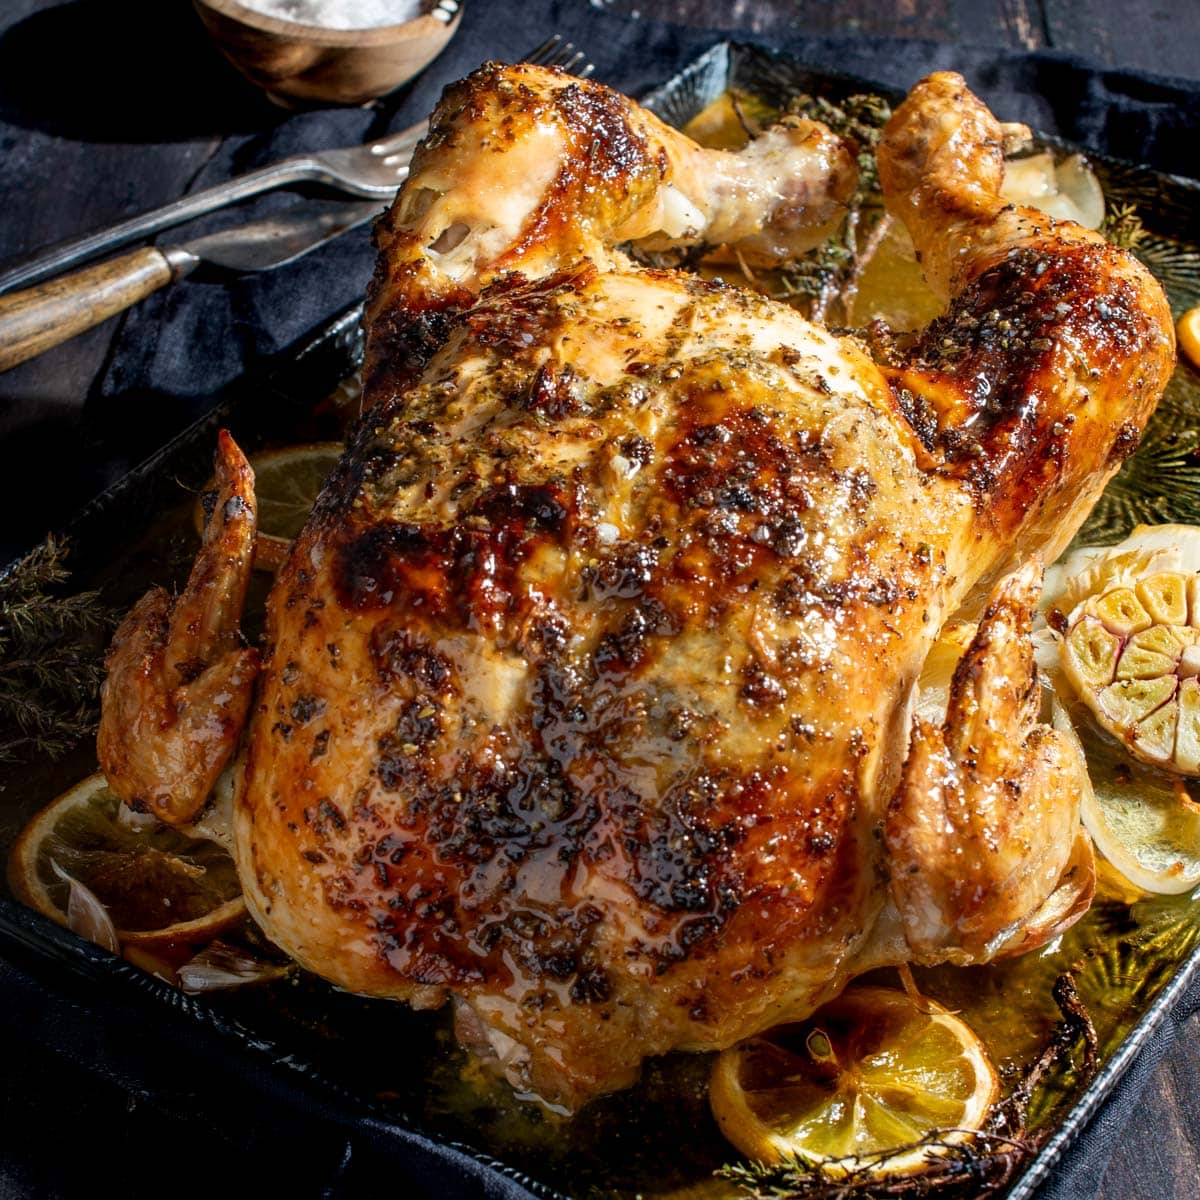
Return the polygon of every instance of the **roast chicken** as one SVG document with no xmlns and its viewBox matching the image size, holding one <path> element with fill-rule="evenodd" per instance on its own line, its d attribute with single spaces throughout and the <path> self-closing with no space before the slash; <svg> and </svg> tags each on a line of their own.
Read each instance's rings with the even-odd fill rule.
<svg viewBox="0 0 1200 1200">
<path fill-rule="evenodd" d="M 1029 634 L 1043 564 L 1058 556 L 1139 436 L 1173 368 L 1173 333 L 1164 293 L 1134 258 L 1089 231 L 1001 201 L 1004 130 L 956 74 L 921 81 L 890 121 L 877 152 L 887 209 L 906 226 L 946 313 L 879 363 L 856 337 L 835 335 L 755 292 L 634 263 L 628 248 L 727 244 L 749 261 L 778 261 L 822 240 L 855 185 L 853 149 L 816 124 L 792 120 L 738 153 L 704 150 L 608 88 L 532 67 L 490 65 L 445 92 L 406 185 L 377 231 L 379 259 L 367 306 L 366 411 L 272 589 L 261 665 L 235 634 L 253 551 L 253 479 L 230 438 L 218 450 L 219 495 L 191 581 L 177 600 L 153 592 L 124 622 L 111 651 L 99 752 L 111 785 L 132 805 L 178 823 L 194 818 L 226 760 L 235 760 L 234 845 L 248 906 L 264 932 L 303 966 L 347 990 L 424 1007 L 453 1003 L 459 1038 L 525 1094 L 564 1112 L 633 1081 L 648 1055 L 721 1047 L 817 1007 L 857 973 L 882 963 L 977 963 L 1042 945 L 1087 908 L 1094 866 L 1077 814 L 1088 780 L 1076 743 L 1042 722 Z M 979 629 L 955 671 L 944 723 L 912 720 L 914 690 L 931 645 L 950 616 L 974 613 Z"/>
</svg>

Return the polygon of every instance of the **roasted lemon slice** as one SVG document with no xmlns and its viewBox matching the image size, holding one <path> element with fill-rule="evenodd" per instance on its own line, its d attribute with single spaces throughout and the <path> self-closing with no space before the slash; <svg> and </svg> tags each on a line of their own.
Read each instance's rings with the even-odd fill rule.
<svg viewBox="0 0 1200 1200">
<path fill-rule="evenodd" d="M 200 945 L 243 917 L 245 908 L 232 858 L 213 841 L 195 839 L 124 809 L 99 772 L 64 793 L 33 818 L 14 844 L 9 861 L 9 883 L 19 900 L 66 926 L 70 880 L 75 880 L 95 895 L 110 915 L 122 946 Z"/>
<path fill-rule="evenodd" d="M 749 1158 L 770 1163 L 786 1155 L 823 1164 L 827 1171 L 877 1158 L 880 1172 L 917 1171 L 939 1147 L 913 1147 L 924 1135 L 943 1130 L 942 1143 L 958 1142 L 980 1127 L 998 1092 L 997 1075 L 980 1040 L 967 1025 L 930 1000 L 919 1007 L 904 992 L 880 987 L 852 987 L 804 1021 L 782 1025 L 724 1051 L 717 1060 L 710 1085 L 710 1105 L 724 1135 Z"/>
<path fill-rule="evenodd" d="M 1169 793 L 1097 788 L 1095 800 L 1084 810 L 1083 817 L 1097 847 L 1105 857 L 1127 880 L 1146 891 L 1158 894 L 1181 894 L 1200 886 L 1200 813 Z"/>
<path fill-rule="evenodd" d="M 329 442 L 298 445 L 262 453 L 251 458 L 258 509 L 258 532 L 254 566 L 275 572 L 282 565 L 291 541 L 300 531 L 311 510 L 323 483 L 343 450 L 342 444 Z M 211 493 L 211 485 L 198 497 L 193 513 L 196 531 L 202 533 L 205 519 L 204 498 Z"/>
<path fill-rule="evenodd" d="M 1081 816 L 1098 850 L 1123 879 L 1142 891 L 1158 894 L 1181 894 L 1200 887 L 1200 808 L 1192 799 L 1186 784 L 1152 769 L 1128 762 L 1119 747 L 1092 737 L 1088 743 L 1088 758 L 1093 787 L 1082 801 Z"/>
</svg>

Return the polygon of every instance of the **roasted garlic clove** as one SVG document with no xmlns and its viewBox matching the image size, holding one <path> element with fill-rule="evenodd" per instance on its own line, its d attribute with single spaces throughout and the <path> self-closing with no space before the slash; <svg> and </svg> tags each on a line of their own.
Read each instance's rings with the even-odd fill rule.
<svg viewBox="0 0 1200 1200">
<path fill-rule="evenodd" d="M 1133 742 L 1138 755 L 1161 766 L 1170 762 L 1174 754 L 1177 729 L 1178 704 L 1172 701 L 1163 705 L 1138 723 L 1133 732 Z"/>
<path fill-rule="evenodd" d="M 1136 588 L 1137 595 L 1155 623 L 1168 626 L 1185 626 L 1188 621 L 1188 577 L 1176 572 L 1163 571 L 1139 582 Z"/>
<path fill-rule="evenodd" d="M 1097 697 L 1097 708 L 1100 715 L 1107 718 L 1115 733 L 1125 736 L 1174 694 L 1177 682 L 1173 675 L 1150 680 L 1121 680 L 1100 691 Z"/>
<path fill-rule="evenodd" d="M 1071 628 L 1064 647 L 1064 666 L 1078 689 L 1083 686 L 1099 689 L 1114 679 L 1121 646 L 1120 639 L 1107 631 L 1097 619 L 1085 616 Z"/>
<path fill-rule="evenodd" d="M 1176 665 L 1176 661 L 1173 657 L 1134 645 L 1131 638 L 1120 657 L 1116 672 L 1116 678 L 1146 680 L 1172 673 Z"/>
<path fill-rule="evenodd" d="M 1200 631 L 1193 630 L 1181 624 L 1175 625 L 1156 624 L 1130 638 L 1127 648 L 1154 653 L 1177 660 L 1186 647 L 1193 644 L 1195 634 Z"/>
<path fill-rule="evenodd" d="M 1132 588 L 1117 588 L 1089 602 L 1089 608 L 1109 631 L 1119 636 L 1127 636 L 1149 628 L 1153 623 L 1150 615 L 1142 605 Z"/>
<path fill-rule="evenodd" d="M 1200 682 L 1193 678 L 1183 680 L 1179 690 L 1178 705 L 1179 711 L 1175 747 L 1175 761 L 1178 771 L 1191 775 L 1200 775 Z"/>
</svg>

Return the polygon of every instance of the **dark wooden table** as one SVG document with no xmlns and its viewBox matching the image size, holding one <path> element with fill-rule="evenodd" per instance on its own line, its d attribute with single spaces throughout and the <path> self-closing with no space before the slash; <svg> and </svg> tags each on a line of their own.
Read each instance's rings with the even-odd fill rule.
<svg viewBox="0 0 1200 1200">
<path fill-rule="evenodd" d="M 147 27 L 201 36 L 183 3 L 112 4 L 82 0 L 7 0 L 0 15 L 0 115 L 15 132 L 0 141 L 0 153 L 23 165 L 20 183 L 0 184 L 0 251 L 35 248 L 176 198 L 217 151 L 245 87 L 216 57 L 180 67 L 168 38 L 146 45 L 140 37 Z M 788 27 L 815 33 L 871 33 L 988 46 L 1069 51 L 1111 65 L 1200 80 L 1200 4 L 1186 0 L 837 0 L 591 0 L 610 11 L 643 13 L 686 23 L 766 35 Z M 85 1065 L 67 1063 L 10 1028 L 0 1026 L 0 1060 L 5 1081 L 0 1119 L 0 1197 L 81 1192 L 85 1179 L 100 1184 L 137 1178 L 140 1137 L 124 1114 L 140 1108 L 139 1096 L 90 1080 Z M 0 505 L 6 520 L 0 540 L 11 546 L 39 533 L 87 495 L 86 465 L 72 457 L 72 433 L 92 384 L 107 361 L 119 321 L 111 321 L 42 358 L 0 376 Z M 1159 1200 L 1200 1196 L 1200 1021 L 1192 1019 L 1185 1038 L 1161 1064 L 1116 1148 L 1100 1194 L 1103 1200 Z M 187 1120 L 156 1113 L 137 1128 L 150 1139 L 180 1137 Z M 236 1190 L 243 1163 L 231 1162 L 212 1173 L 212 1187 Z M 59 21 L 71 38 L 56 45 L 54 33 Z M 29 463 L 41 483 L 31 495 Z"/>
</svg>

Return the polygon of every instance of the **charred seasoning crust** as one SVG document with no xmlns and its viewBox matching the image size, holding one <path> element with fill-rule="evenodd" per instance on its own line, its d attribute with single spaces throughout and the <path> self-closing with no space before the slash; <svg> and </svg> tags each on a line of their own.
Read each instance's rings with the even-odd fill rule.
<svg viewBox="0 0 1200 1200">
<path fill-rule="evenodd" d="M 565 309 L 568 316 L 572 305 L 597 277 L 598 271 L 590 261 L 585 260 L 541 279 L 529 281 L 519 271 L 504 274 L 484 288 L 472 309 L 463 319 L 465 330 L 476 345 L 495 351 L 500 358 L 529 355 L 545 344 L 543 338 L 561 326 Z"/>
<path fill-rule="evenodd" d="M 1161 334 L 1129 272 L 1124 252 L 1102 242 L 1054 243 L 1045 251 L 1034 245 L 1015 249 L 985 271 L 956 298 L 947 314 L 930 323 L 900 368 L 887 368 L 901 408 L 926 448 L 940 458 L 942 473 L 967 483 L 981 506 L 1002 495 L 1006 509 L 1017 517 L 1055 486 L 1073 455 L 1080 459 L 1074 470 L 1100 469 L 1110 454 L 1128 455 L 1131 441 L 1148 417 L 1162 381 L 1137 370 L 1138 359 L 1161 344 Z M 1105 411 L 1091 395 L 1097 385 L 1119 383 L 1127 377 L 1130 382 L 1120 412 Z M 1056 398 L 1075 386 L 1078 394 L 1078 411 L 1065 413 Z"/>
<path fill-rule="evenodd" d="M 836 864 L 848 849 L 841 830 L 848 798 L 829 793 L 822 817 L 800 819 L 781 805 L 781 780 L 768 773 L 698 770 L 652 805 L 610 773 L 603 753 L 588 745 L 595 729 L 553 711 L 555 689 L 548 685 L 530 720 L 531 743 L 522 748 L 522 730 L 491 742 L 491 751 L 461 758 L 452 779 L 433 778 L 426 764 L 437 740 L 404 728 L 380 740 L 379 776 L 385 788 L 403 792 L 407 817 L 402 827 L 360 839 L 354 867 L 327 894 L 331 903 L 371 911 L 373 936 L 384 960 L 406 978 L 429 984 L 516 981 L 534 993 L 543 984 L 569 985 L 557 1002 L 590 1003 L 607 1000 L 611 984 L 592 943 L 604 927 L 603 910 L 581 893 L 550 903 L 547 883 L 575 877 L 580 868 L 624 883 L 647 907 L 640 912 L 646 935 L 631 942 L 625 954 L 646 960 L 658 975 L 705 950 L 751 896 L 760 910 L 803 923 L 812 897 L 745 874 L 748 827 L 758 843 L 773 835 L 789 840 L 787 888 L 815 889 L 837 875 Z M 337 816 L 321 809 L 313 831 L 342 834 Z"/>
<path fill-rule="evenodd" d="M 541 663 L 528 721 L 509 731 L 493 730 L 473 752 L 459 754 L 452 774 L 442 774 L 432 764 L 446 749 L 445 713 L 462 690 L 451 663 L 418 634 L 389 627 L 372 639 L 371 657 L 388 686 L 408 693 L 392 727 L 379 738 L 373 771 L 382 793 L 340 806 L 326 796 L 303 809 L 307 861 L 331 868 L 322 885 L 330 907 L 369 918 L 370 935 L 383 961 L 409 981 L 449 986 L 519 979 L 531 997 L 544 985 L 563 985 L 565 992 L 544 995 L 537 1003 L 597 1003 L 609 999 L 611 981 L 591 946 L 604 914 L 583 895 L 550 904 L 546 882 L 572 877 L 578 863 L 620 880 L 663 915 L 646 921 L 649 937 L 632 949 L 661 971 L 699 949 L 735 911 L 743 893 L 729 852 L 742 839 L 742 813 L 767 807 L 778 782 L 756 774 L 698 772 L 653 805 L 622 783 L 605 753 L 610 741 L 620 742 L 646 719 L 636 703 L 597 716 L 581 706 L 591 694 L 561 659 Z M 819 864 L 836 846 L 836 836 L 811 837 L 810 853 Z M 388 795 L 402 799 L 402 808 L 389 809 Z"/>
<path fill-rule="evenodd" d="M 552 91 L 549 98 L 519 79 L 525 68 L 489 62 L 464 80 L 448 86 L 432 117 L 430 133 L 415 155 L 411 179 L 419 179 L 423 157 L 454 139 L 459 123 L 487 124 L 493 131 L 488 140 L 493 150 L 517 139 L 528 125 L 552 119 L 562 127 L 568 145 L 559 170 L 509 250 L 488 267 L 491 278 L 520 271 L 523 260 L 537 247 L 569 243 L 590 227 L 616 227 L 647 200 L 669 169 L 665 149 L 653 146 L 631 125 L 629 101 L 605 87 L 563 75 L 563 86 Z M 403 188 L 389 213 L 376 226 L 377 265 L 368 291 L 368 312 L 371 335 L 365 375 L 369 393 L 388 394 L 415 380 L 448 333 L 448 317 L 471 307 L 472 293 L 441 278 L 434 287 L 422 261 L 423 249 L 410 234 L 398 233 L 395 224 L 407 191 Z"/>
<path fill-rule="evenodd" d="M 371 325 L 370 350 L 364 366 L 364 391 L 369 396 L 396 394 L 417 380 L 435 353 L 446 342 L 456 316 L 470 305 L 470 293 L 458 289 L 424 308 L 391 306 L 382 308 Z M 386 278 L 385 256 L 381 254 L 368 295 L 380 293 L 388 286 L 403 288 L 406 276 L 416 277 L 418 271 L 412 263 L 404 266 L 390 282 Z"/>
<path fill-rule="evenodd" d="M 443 618 L 476 632 L 498 631 L 514 603 L 520 566 L 540 542 L 557 541 L 569 515 L 568 501 L 558 486 L 509 483 L 493 486 L 450 529 L 412 523 L 379 524 L 352 534 L 337 552 L 336 584 L 341 605 L 352 611 L 398 607 L 418 612 L 424 619 Z"/>
<path fill-rule="evenodd" d="M 620 445 L 648 476 L 650 541 L 594 550 L 561 617 L 532 606 L 520 572 L 539 544 L 575 545 L 579 537 L 579 503 L 571 486 L 525 478 L 473 487 L 448 526 L 379 520 L 371 514 L 386 499 L 397 464 L 391 430 L 425 443 L 442 435 L 398 399 L 369 412 L 310 529 L 322 531 L 338 603 L 351 620 L 371 613 L 370 658 L 382 688 L 402 701 L 374 746 L 372 773 L 381 799 L 343 812 L 351 832 L 318 808 L 311 828 L 323 863 L 339 863 L 342 846 L 359 847 L 325 887 L 329 905 L 371 913 L 372 936 L 389 968 L 415 983 L 465 986 L 520 977 L 540 1005 L 605 1002 L 613 986 L 592 943 L 605 924 L 586 897 L 550 905 L 528 899 L 584 867 L 618 881 L 642 901 L 647 934 L 629 949 L 659 973 L 704 953 L 749 895 L 765 910 L 799 921 L 848 851 L 844 823 L 855 801 L 852 787 L 828 787 L 816 815 L 807 801 L 810 784 L 775 766 L 737 770 L 705 764 L 712 720 L 621 687 L 650 668 L 667 637 L 720 619 L 760 582 L 794 578 L 806 604 L 895 603 L 898 595 L 859 595 L 887 565 L 861 555 L 852 579 L 839 589 L 803 556 L 808 534 L 800 519 L 819 519 L 813 493 L 836 497 L 854 522 L 868 518 L 876 488 L 867 472 L 834 469 L 819 441 L 772 409 L 746 404 L 747 390 L 770 397 L 770 372 L 760 377 L 736 354 L 723 353 L 684 369 L 630 365 L 639 386 L 654 389 L 660 373 L 675 370 L 671 384 L 690 389 L 662 449 L 633 434 Z M 457 630 L 518 647 L 533 668 L 527 706 L 508 725 L 470 735 L 460 723 L 466 683 L 432 639 Z M 683 741 L 694 764 L 653 798 L 625 782 L 624 749 Z M 821 666 L 785 652 L 776 667 L 749 666 L 738 688 L 740 703 L 760 712 L 779 708 L 792 674 Z M 520 352 L 530 319 L 546 311 L 516 291 L 491 327 L 474 312 L 475 335 L 499 356 Z M 513 414 L 523 423 L 547 420 L 546 399 L 559 403 L 572 389 L 535 371 Z M 567 656 L 574 603 L 598 606 L 605 615 L 591 654 Z M 765 877 L 746 841 L 788 838 L 786 881 Z M 284 722 L 316 705 L 288 690 L 281 699 Z M 320 743 L 320 759 L 336 748 L 337 732 Z M 296 748 L 311 762 L 317 742 Z M 383 819 L 387 797 L 402 806 Z"/>
</svg>

